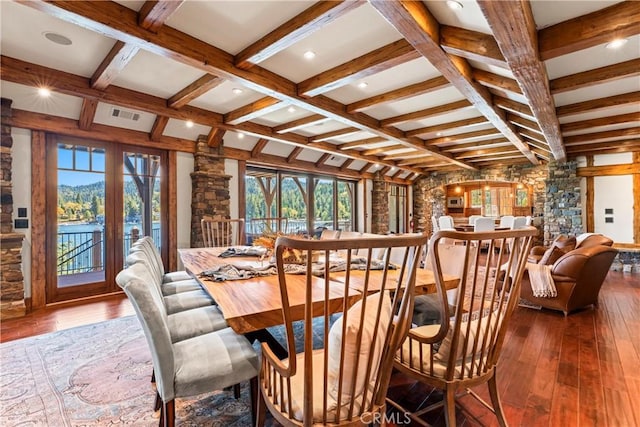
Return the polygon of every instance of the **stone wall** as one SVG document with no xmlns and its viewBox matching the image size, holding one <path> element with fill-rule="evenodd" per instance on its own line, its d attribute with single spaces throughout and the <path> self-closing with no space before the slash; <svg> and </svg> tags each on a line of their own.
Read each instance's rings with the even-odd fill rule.
<svg viewBox="0 0 640 427">
<path fill-rule="evenodd" d="M 192 181 L 192 196 L 191 247 L 203 247 L 202 231 L 200 222 L 204 215 L 216 219 L 230 218 L 230 202 L 229 183 L 231 176 L 225 174 L 223 144 L 215 148 L 209 147 L 205 138 L 201 137 L 197 142 L 194 157 L 194 171 L 191 175 Z"/>
<path fill-rule="evenodd" d="M 24 290 L 24 279 L 22 269 L 22 248 L 24 236 L 23 234 L 13 232 L 13 217 L 12 176 L 12 156 L 11 152 L 13 144 L 11 133 L 11 126 L 5 123 L 5 118 L 11 116 L 11 99 L 1 98 L 1 115 L 0 176 L 0 301 L 0 319 L 22 316 L 26 313 Z"/>
<path fill-rule="evenodd" d="M 372 212 L 371 231 L 375 234 L 388 234 L 389 230 L 389 189 L 380 173 L 376 173 L 373 181 L 372 190 Z"/>
<path fill-rule="evenodd" d="M 583 233 L 580 181 L 576 174 L 577 163 L 575 161 L 563 163 L 551 162 L 549 165 L 549 175 L 546 181 L 546 192 L 544 210 L 544 216 L 545 220 L 544 229 L 544 237 L 545 245 L 549 243 L 556 237 L 562 234 L 567 235 L 578 235 Z"/>
<path fill-rule="evenodd" d="M 549 176 L 549 170 L 546 165 L 541 166 L 525 165 L 513 165 L 500 167 L 483 169 L 478 171 L 464 170 L 446 173 L 440 173 L 436 172 L 418 179 L 413 186 L 413 211 L 416 230 L 432 233 L 431 215 L 438 217 L 445 213 L 446 199 L 445 185 L 477 180 L 516 182 L 526 184 L 533 189 L 533 223 L 540 231 L 537 244 L 541 244 L 543 236 L 545 206 L 547 202 L 546 183 Z"/>
</svg>

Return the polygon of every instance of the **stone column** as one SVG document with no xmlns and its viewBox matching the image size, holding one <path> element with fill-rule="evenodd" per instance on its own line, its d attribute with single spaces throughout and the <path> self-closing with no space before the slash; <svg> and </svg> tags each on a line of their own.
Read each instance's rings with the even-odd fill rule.
<svg viewBox="0 0 640 427">
<path fill-rule="evenodd" d="M 23 316 L 26 312 L 24 289 L 24 279 L 22 271 L 22 260 L 21 255 L 24 236 L 23 234 L 13 232 L 13 217 L 12 178 L 12 156 L 11 151 L 13 143 L 11 133 L 11 126 L 7 124 L 5 119 L 11 116 L 11 100 L 3 98 L 0 100 L 1 106 L 1 118 L 0 171 L 0 319 Z"/>
<path fill-rule="evenodd" d="M 389 192 L 386 183 L 380 173 L 376 173 L 373 181 L 372 192 L 372 233 L 377 234 L 387 234 L 389 231 Z"/>
<path fill-rule="evenodd" d="M 544 240 L 545 244 L 549 244 L 554 238 L 561 234 L 570 235 L 580 235 L 583 231 L 580 185 L 580 179 L 576 175 L 577 163 L 573 161 L 564 163 L 551 162 L 549 165 L 549 173 L 546 182 L 546 194 L 544 206 Z"/>
<path fill-rule="evenodd" d="M 230 202 L 229 183 L 231 176 L 224 174 L 224 149 L 221 143 L 219 147 L 209 147 L 205 138 L 200 137 L 196 145 L 196 152 L 194 156 L 194 171 L 191 175 L 192 181 L 192 209 L 191 232 L 191 247 L 203 247 L 203 240 L 200 222 L 204 215 L 217 219 L 230 218 Z"/>
</svg>

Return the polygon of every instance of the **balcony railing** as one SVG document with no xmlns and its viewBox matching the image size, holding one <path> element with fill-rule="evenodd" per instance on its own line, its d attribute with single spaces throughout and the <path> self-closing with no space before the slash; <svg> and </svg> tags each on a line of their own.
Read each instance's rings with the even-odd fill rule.
<svg viewBox="0 0 640 427">
<path fill-rule="evenodd" d="M 87 232 L 59 232 L 57 236 L 57 274 L 58 276 L 100 271 L 104 269 L 105 262 L 104 235 L 103 230 L 97 229 L 96 230 Z M 140 237 L 138 229 L 134 228 L 123 236 L 123 253 L 124 259 L 128 255 L 131 245 Z M 152 237 L 157 246 L 160 242 L 160 228 L 152 228 Z"/>
</svg>

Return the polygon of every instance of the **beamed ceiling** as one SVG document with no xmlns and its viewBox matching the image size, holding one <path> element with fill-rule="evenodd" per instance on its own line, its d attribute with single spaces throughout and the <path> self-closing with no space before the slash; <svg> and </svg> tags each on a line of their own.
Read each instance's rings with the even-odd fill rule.
<svg viewBox="0 0 640 427">
<path fill-rule="evenodd" d="M 322 170 L 347 176 L 367 175 L 380 171 L 389 179 L 404 181 L 435 171 L 482 168 L 515 163 L 539 164 L 554 160 L 563 161 L 579 155 L 640 150 L 640 1 L 460 1 L 462 8 L 454 11 L 441 1 L 186 1 L 1 1 L 1 61 L 2 97 L 13 99 L 13 126 L 193 152 L 196 140 L 203 134 L 211 146 L 224 144 L 226 155 L 254 163 L 293 169 Z M 68 38 L 71 44 L 55 44 L 45 36 L 52 33 Z M 613 39 L 627 39 L 619 50 L 605 47 Z M 49 98 L 37 97 L 40 85 L 53 91 Z M 316 54 L 310 60 L 303 55 L 309 50 Z"/>
</svg>

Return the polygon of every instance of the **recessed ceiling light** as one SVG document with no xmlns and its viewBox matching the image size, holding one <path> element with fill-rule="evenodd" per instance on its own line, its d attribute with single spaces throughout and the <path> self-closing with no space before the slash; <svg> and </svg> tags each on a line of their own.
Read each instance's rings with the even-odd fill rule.
<svg viewBox="0 0 640 427">
<path fill-rule="evenodd" d="M 238 134 L 238 139 L 243 139 L 245 136 L 245 134 L 241 132 L 239 133 Z"/>
<path fill-rule="evenodd" d="M 360 82 L 358 85 L 358 87 L 362 88 L 366 88 L 368 85 L 368 83 L 366 82 Z"/>
<path fill-rule="evenodd" d="M 381 166 L 377 163 L 375 163 L 374 166 L 376 168 L 380 167 Z"/>
<path fill-rule="evenodd" d="M 243 93 L 243 90 L 239 88 L 233 88 L 232 91 L 234 94 L 239 94 Z"/>
<path fill-rule="evenodd" d="M 51 91 L 47 88 L 45 87 L 42 87 L 38 88 L 38 95 L 45 98 L 50 96 L 51 95 Z"/>
<path fill-rule="evenodd" d="M 289 114 L 290 113 L 293 113 L 297 110 L 292 106 L 291 105 L 288 109 Z"/>
<path fill-rule="evenodd" d="M 620 39 L 615 39 L 605 45 L 606 49 L 618 49 L 625 45 L 628 41 L 628 39 L 622 38 L 618 38 Z"/>
<path fill-rule="evenodd" d="M 47 38 L 50 41 L 57 44 L 67 46 L 72 44 L 72 40 L 65 36 L 54 32 L 47 32 L 49 31 L 41 33 L 45 36 L 43 37 Z"/>
<path fill-rule="evenodd" d="M 463 7 L 462 3 L 459 2 L 454 0 L 447 0 L 447 2 L 446 3 L 449 8 L 453 10 L 459 10 L 463 9 Z"/>
<path fill-rule="evenodd" d="M 303 55 L 305 59 L 309 60 L 313 59 L 316 55 L 314 51 L 308 50 L 310 51 L 306 51 Z"/>
<path fill-rule="evenodd" d="M 438 136 L 438 137 L 442 135 L 442 132 L 438 132 L 437 131 L 436 136 Z"/>
<path fill-rule="evenodd" d="M 187 128 L 192 128 L 194 126 L 194 122 L 191 120 L 187 120 L 185 124 Z"/>
<path fill-rule="evenodd" d="M 390 170 L 391 172 L 395 172 L 396 171 L 396 167 L 392 167 Z"/>
</svg>

